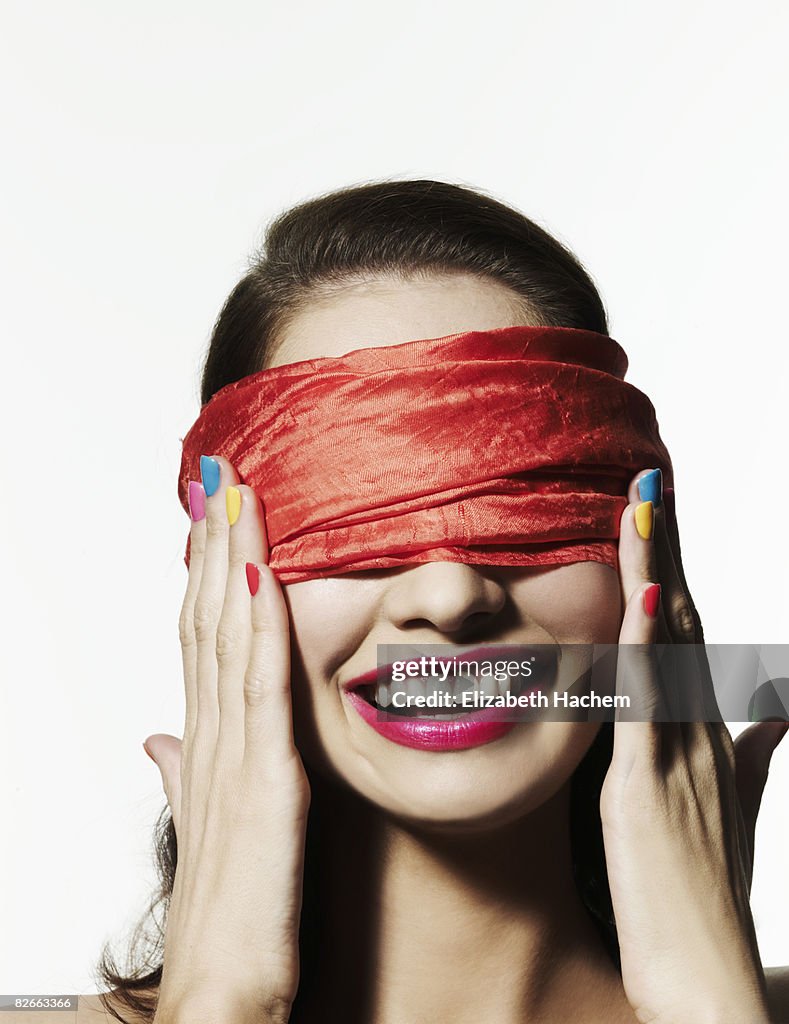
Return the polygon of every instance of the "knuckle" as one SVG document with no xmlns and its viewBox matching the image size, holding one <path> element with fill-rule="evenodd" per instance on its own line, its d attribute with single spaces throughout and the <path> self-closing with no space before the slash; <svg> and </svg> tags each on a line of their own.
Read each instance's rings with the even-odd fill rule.
<svg viewBox="0 0 789 1024">
<path fill-rule="evenodd" d="M 194 523 L 190 535 L 190 555 L 189 574 L 197 571 L 198 566 L 200 566 L 205 552 L 205 539 L 206 535 L 204 529 L 195 529 Z"/>
<path fill-rule="evenodd" d="M 204 598 L 199 598 L 195 603 L 193 615 L 193 623 L 195 635 L 198 641 L 204 641 L 209 639 L 215 634 L 219 615 L 219 610 L 215 603 Z"/>
<path fill-rule="evenodd" d="M 193 609 L 184 607 L 181 612 L 178 622 L 178 629 L 181 646 L 185 648 L 192 647 L 195 642 L 195 631 Z"/>
<path fill-rule="evenodd" d="M 216 629 L 216 652 L 217 660 L 221 662 L 232 660 L 237 658 L 245 642 L 245 636 L 238 626 L 225 619 L 221 619 Z"/>
<path fill-rule="evenodd" d="M 260 706 L 265 703 L 267 697 L 268 689 L 264 675 L 260 670 L 250 669 L 245 673 L 243 691 L 245 704 L 252 709 Z"/>
<path fill-rule="evenodd" d="M 239 544 L 230 543 L 228 557 L 228 563 L 231 569 L 234 573 L 238 573 L 245 565 L 249 558 L 249 554 L 245 547 Z"/>
<path fill-rule="evenodd" d="M 239 580 L 243 590 L 247 589 L 245 567 L 247 562 L 254 558 L 250 551 L 248 539 L 240 532 L 231 536 L 236 539 L 229 541 L 228 558 L 228 564 L 229 568 L 228 581 L 235 577 Z"/>
<path fill-rule="evenodd" d="M 694 640 L 696 633 L 696 622 L 694 614 L 689 602 L 683 593 L 679 593 L 672 601 L 671 607 L 672 615 L 677 630 L 682 637 L 687 640 Z"/>
<path fill-rule="evenodd" d="M 229 533 L 229 524 L 225 515 L 209 516 L 207 514 L 205 519 L 206 525 L 206 534 L 207 538 L 220 538 L 227 537 Z"/>
</svg>

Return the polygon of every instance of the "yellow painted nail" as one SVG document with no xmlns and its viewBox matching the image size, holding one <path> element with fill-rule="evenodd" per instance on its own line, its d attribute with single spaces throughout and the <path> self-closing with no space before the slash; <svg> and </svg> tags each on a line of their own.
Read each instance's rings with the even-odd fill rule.
<svg viewBox="0 0 789 1024">
<path fill-rule="evenodd" d="M 650 539 L 652 535 L 654 519 L 653 512 L 653 505 L 652 501 L 643 501 L 635 508 L 635 522 L 638 533 L 644 539 Z"/>
<path fill-rule="evenodd" d="M 228 521 L 231 526 L 237 521 L 241 510 L 241 504 L 242 500 L 241 493 L 236 487 L 231 485 L 226 488 L 226 508 Z"/>
</svg>

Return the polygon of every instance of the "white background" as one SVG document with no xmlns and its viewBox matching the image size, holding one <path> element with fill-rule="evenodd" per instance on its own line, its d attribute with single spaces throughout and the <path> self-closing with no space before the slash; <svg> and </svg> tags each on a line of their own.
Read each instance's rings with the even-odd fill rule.
<svg viewBox="0 0 789 1024">
<path fill-rule="evenodd" d="M 786 295 L 788 7 L 780 2 L 566 2 L 460 4 L 241 3 L 53 2 L 3 5 L 3 329 L 2 662 L 0 992 L 93 991 L 91 969 L 101 943 L 136 922 L 152 890 L 151 826 L 164 801 L 157 770 L 139 745 L 151 732 L 181 733 L 183 708 L 177 617 L 187 575 L 182 556 L 189 522 L 175 495 L 181 441 L 198 412 L 197 372 L 214 319 L 268 219 L 293 202 L 340 186 L 387 177 L 432 177 L 476 186 L 520 208 L 572 247 L 596 279 L 610 312 L 611 332 L 630 354 L 629 380 L 652 397 L 672 459 L 687 576 L 711 642 L 782 643 L 787 637 Z M 789 743 L 777 751 L 760 818 L 753 903 L 764 964 L 788 963 Z"/>
</svg>

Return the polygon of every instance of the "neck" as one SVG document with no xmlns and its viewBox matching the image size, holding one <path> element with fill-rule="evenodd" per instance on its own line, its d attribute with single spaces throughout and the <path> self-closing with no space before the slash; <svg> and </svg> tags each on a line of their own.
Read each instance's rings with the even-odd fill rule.
<svg viewBox="0 0 789 1024">
<path fill-rule="evenodd" d="M 390 817 L 349 792 L 330 791 L 331 814 L 321 813 L 319 846 L 309 855 L 316 859 L 315 893 L 305 893 L 304 915 L 318 927 L 316 950 L 302 966 L 304 1002 L 292 1020 L 341 1019 L 350 1024 L 425 1019 L 463 1024 L 488 1019 L 507 1024 L 533 1019 L 580 1019 L 579 1006 L 594 1020 L 629 1020 L 620 977 L 579 895 L 573 877 L 570 849 L 569 784 L 536 811 L 504 826 L 475 831 L 427 830 Z M 322 784 L 313 799 L 328 800 Z"/>
</svg>

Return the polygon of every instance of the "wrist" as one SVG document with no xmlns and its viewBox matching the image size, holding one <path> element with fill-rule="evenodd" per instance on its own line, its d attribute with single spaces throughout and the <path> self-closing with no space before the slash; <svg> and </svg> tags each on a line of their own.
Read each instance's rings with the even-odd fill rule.
<svg viewBox="0 0 789 1024">
<path fill-rule="evenodd" d="M 669 1017 L 658 1016 L 651 1024 L 684 1024 L 691 1020 L 696 1024 L 773 1024 L 767 1005 L 762 998 L 732 1001 L 717 997 L 708 999 L 701 1005 L 690 999 L 678 1015 Z"/>
<path fill-rule="evenodd" d="M 737 1007 L 716 1005 L 706 1005 L 701 1011 L 694 1010 L 685 1011 L 681 1017 L 674 1018 L 670 1021 L 656 1020 L 653 1024 L 686 1024 L 688 1020 L 693 1020 L 695 1024 L 774 1024 L 766 1008 L 762 1004 Z"/>
<path fill-rule="evenodd" d="M 687 1007 L 682 1020 L 691 1019 L 698 1024 L 772 1024 L 768 1001 L 767 985 L 757 950 L 755 954 L 747 952 L 736 958 L 719 961 L 712 970 L 708 963 L 706 971 L 699 963 L 698 987 L 688 1000 L 692 1015 L 687 1017 Z"/>
<path fill-rule="evenodd" d="M 196 991 L 173 1001 L 160 1001 L 155 1014 L 153 1024 L 288 1024 L 292 1005 L 284 1000 L 273 997 L 252 999 L 247 996 L 215 993 L 203 994 Z"/>
</svg>

